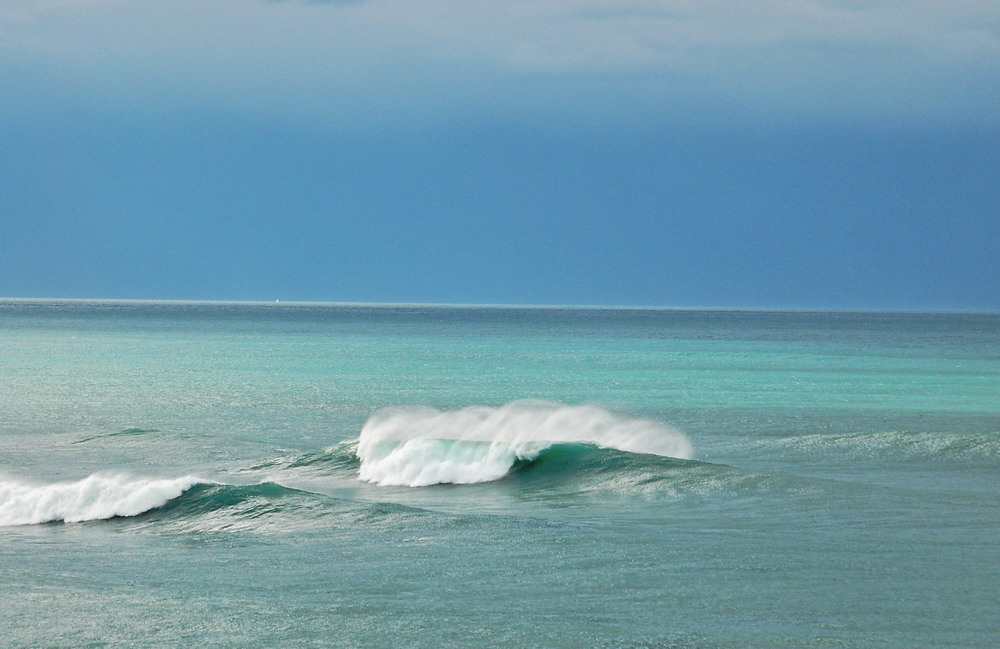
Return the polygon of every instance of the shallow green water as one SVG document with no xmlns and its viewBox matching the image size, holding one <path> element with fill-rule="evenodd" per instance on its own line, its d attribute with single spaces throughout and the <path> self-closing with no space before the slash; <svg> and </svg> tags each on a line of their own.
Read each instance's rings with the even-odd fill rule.
<svg viewBox="0 0 1000 649">
<path fill-rule="evenodd" d="M 995 647 L 1000 594 L 1000 316 L 979 314 L 886 314 L 6 301 L 0 303 L 0 587 L 5 594 L 0 636 L 11 647 L 632 647 L 636 648 L 839 647 Z"/>
</svg>

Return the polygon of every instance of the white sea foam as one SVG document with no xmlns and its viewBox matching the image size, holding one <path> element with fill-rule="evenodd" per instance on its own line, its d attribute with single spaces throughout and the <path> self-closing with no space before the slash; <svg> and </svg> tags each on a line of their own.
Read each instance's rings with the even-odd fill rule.
<svg viewBox="0 0 1000 649">
<path fill-rule="evenodd" d="M 207 481 L 191 476 L 169 479 L 141 478 L 118 474 L 96 473 L 78 481 L 43 484 L 35 484 L 15 479 L 0 477 L 0 526 L 27 525 L 55 521 L 75 522 L 104 519 L 120 516 L 134 516 L 158 507 L 179 496 L 193 485 Z"/>
<path fill-rule="evenodd" d="M 541 401 L 516 401 L 499 407 L 475 406 L 452 411 L 441 411 L 427 407 L 402 407 L 383 410 L 373 415 L 363 426 L 356 453 L 361 460 L 359 479 L 387 486 L 424 486 L 442 483 L 465 484 L 495 480 L 505 475 L 517 460 L 532 459 L 553 443 L 584 443 L 631 452 L 687 459 L 692 458 L 693 446 L 679 430 L 653 420 L 629 418 L 592 405 L 573 406 Z"/>
</svg>

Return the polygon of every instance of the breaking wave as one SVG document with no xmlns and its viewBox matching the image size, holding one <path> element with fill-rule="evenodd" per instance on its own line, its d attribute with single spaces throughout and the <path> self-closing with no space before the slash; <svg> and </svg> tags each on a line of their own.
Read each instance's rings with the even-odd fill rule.
<svg viewBox="0 0 1000 649">
<path fill-rule="evenodd" d="M 384 486 L 426 486 L 445 483 L 464 484 L 494 481 L 504 477 L 519 463 L 529 462 L 554 445 L 581 444 L 631 453 L 690 459 L 693 453 L 691 442 L 676 429 L 652 420 L 625 417 L 596 406 L 574 406 L 538 401 L 517 401 L 498 407 L 474 406 L 452 411 L 441 411 L 427 407 L 406 407 L 386 409 L 375 414 L 364 424 L 355 452 L 360 461 L 359 479 Z"/>
<path fill-rule="evenodd" d="M 118 474 L 105 474 L 97 473 L 77 481 L 39 484 L 9 479 L 0 479 L 0 526 L 28 525 L 58 521 L 67 523 L 135 516 L 166 504 L 197 484 L 211 482 L 192 476 L 168 479 L 141 478 Z"/>
<path fill-rule="evenodd" d="M 77 481 L 40 484 L 5 478 L 0 479 L 0 527 L 32 525 L 57 522 L 76 523 L 116 519 L 135 526 L 182 532 L 255 531 L 285 531 L 315 527 L 334 517 L 341 522 L 362 521 L 367 525 L 382 523 L 399 517 L 424 513 L 420 509 L 392 503 L 369 503 L 341 499 L 290 487 L 271 481 L 249 484 L 228 484 L 189 476 L 171 479 L 139 478 L 121 474 L 98 473 Z"/>
</svg>

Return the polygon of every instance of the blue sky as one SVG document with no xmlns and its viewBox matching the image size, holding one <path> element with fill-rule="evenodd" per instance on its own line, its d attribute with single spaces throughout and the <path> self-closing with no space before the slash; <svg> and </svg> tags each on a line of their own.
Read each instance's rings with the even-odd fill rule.
<svg viewBox="0 0 1000 649">
<path fill-rule="evenodd" d="M 0 296 L 55 297 L 872 308 L 1000 309 L 1000 7 L 994 2 L 760 0 L 754 3 L 544 0 L 485 3 L 451 0 L 326 2 L 235 0 L 0 0 Z"/>
</svg>

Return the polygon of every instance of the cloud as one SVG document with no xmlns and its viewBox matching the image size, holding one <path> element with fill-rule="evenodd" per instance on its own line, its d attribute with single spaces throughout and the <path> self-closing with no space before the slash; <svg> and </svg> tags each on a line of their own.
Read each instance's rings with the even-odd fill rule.
<svg viewBox="0 0 1000 649">
<path fill-rule="evenodd" d="M 681 119 L 708 112 L 824 120 L 994 122 L 1000 97 L 1000 7 L 995 2 L 914 0 L 870 3 L 853 0 L 775 0 L 747 3 L 718 1 L 507 0 L 501 3 L 471 3 L 460 0 L 391 1 L 245 0 L 0 0 L 0 73 L 50 94 L 105 108 L 195 107 L 290 116 L 342 125 L 486 119 L 589 120 L 595 123 Z"/>
</svg>

